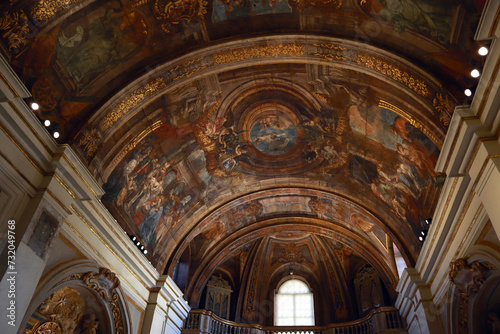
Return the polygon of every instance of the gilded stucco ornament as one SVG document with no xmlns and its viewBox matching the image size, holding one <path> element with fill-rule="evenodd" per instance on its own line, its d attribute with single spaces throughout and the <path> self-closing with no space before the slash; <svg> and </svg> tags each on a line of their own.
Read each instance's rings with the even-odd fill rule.
<svg viewBox="0 0 500 334">
<path fill-rule="evenodd" d="M 47 333 L 54 334 L 61 334 L 63 333 L 61 328 L 58 323 L 50 321 L 49 322 L 45 322 L 38 326 L 33 333 L 36 334 L 49 334 Z"/>
<path fill-rule="evenodd" d="M 441 93 L 437 93 L 433 100 L 433 105 L 435 109 L 439 114 L 439 118 L 443 125 L 448 126 L 451 119 L 451 116 L 454 110 L 456 103 L 446 94 Z"/>
<path fill-rule="evenodd" d="M 8 40 L 9 51 L 20 51 L 20 49 L 26 45 L 28 39 L 27 35 L 31 32 L 28 25 L 28 20 L 27 16 L 23 10 L 16 12 L 11 10 L 7 11 L 7 10 L 1 13 L 0 20 L 0 29 L 3 33 L 1 35 Z"/>
<path fill-rule="evenodd" d="M 363 66 L 371 69 L 388 76 L 397 81 L 403 84 L 418 94 L 425 97 L 429 97 L 431 93 L 430 92 L 426 84 L 423 80 L 417 79 L 415 78 L 407 72 L 394 65 L 387 62 L 383 60 L 365 53 L 359 53 L 356 60 L 356 63 Z"/>
<path fill-rule="evenodd" d="M 174 24 L 178 24 L 183 20 L 189 22 L 193 19 L 203 21 L 204 16 L 207 12 L 206 9 L 207 1 L 201 0 L 179 0 L 174 2 L 167 0 L 156 0 L 154 4 L 153 9 L 156 18 L 162 22 L 161 26 L 162 30 L 168 33 Z"/>
<path fill-rule="evenodd" d="M 456 285 L 461 295 L 468 295 L 472 293 L 476 293 L 485 280 L 485 276 L 489 271 L 493 269 L 489 263 L 485 263 L 475 262 L 471 264 L 468 264 L 466 259 L 460 258 L 450 264 L 450 268 L 449 277 L 451 282 Z"/>
<path fill-rule="evenodd" d="M 59 282 L 56 286 L 67 282 L 77 280 L 82 281 L 85 285 L 93 290 L 109 303 L 113 317 L 116 333 L 117 334 L 124 334 L 123 324 L 123 320 L 120 308 L 118 304 L 119 300 L 119 295 L 114 291 L 120 287 L 120 282 L 117 276 L 113 272 L 106 268 L 100 268 L 98 273 L 92 272 L 72 274 Z M 94 324 L 91 323 L 89 326 Z"/>
<path fill-rule="evenodd" d="M 76 333 L 87 334 L 95 334 L 96 330 L 99 326 L 99 322 L 96 317 L 95 313 L 85 313 L 88 311 L 85 299 L 77 289 L 67 286 L 58 290 L 44 300 L 29 320 L 24 332 L 26 334 L 45 334 L 49 333 L 56 334 Z"/>
<path fill-rule="evenodd" d="M 137 89 L 133 92 L 128 95 L 119 103 L 113 108 L 113 110 L 106 114 L 103 125 L 106 130 L 110 128 L 124 115 L 131 109 L 147 98 L 166 86 L 166 82 L 163 77 L 159 77 L 152 80 L 143 86 Z"/>
<path fill-rule="evenodd" d="M 449 280 L 457 287 L 460 297 L 458 303 L 458 325 L 459 323 L 458 332 L 461 333 L 468 333 L 469 305 L 471 296 L 479 291 L 480 287 L 485 281 L 485 276 L 490 270 L 494 269 L 488 262 L 475 262 L 471 264 L 468 264 L 466 258 L 460 258 L 450 264 Z"/>
<path fill-rule="evenodd" d="M 215 54 L 213 57 L 215 65 L 219 65 L 246 60 L 254 58 L 276 58 L 284 56 L 289 56 L 296 57 L 304 55 L 304 45 L 293 43 L 278 43 L 280 44 L 260 45 L 235 49 L 231 49 Z"/>
<path fill-rule="evenodd" d="M 31 12 L 32 17 L 36 20 L 40 22 L 51 20 L 53 18 L 60 12 L 68 9 L 70 5 L 79 3 L 82 0 L 42 0 L 32 7 Z"/>
<path fill-rule="evenodd" d="M 83 131 L 79 141 L 78 146 L 82 149 L 86 156 L 90 158 L 90 157 L 95 156 L 94 155 L 98 148 L 98 144 L 99 144 L 101 138 L 101 134 L 97 129 L 93 128 L 94 129 Z"/>
</svg>

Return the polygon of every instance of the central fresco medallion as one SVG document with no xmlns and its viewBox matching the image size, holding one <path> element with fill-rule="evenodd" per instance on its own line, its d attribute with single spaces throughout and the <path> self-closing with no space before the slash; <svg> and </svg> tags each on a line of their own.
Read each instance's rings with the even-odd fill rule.
<svg viewBox="0 0 500 334">
<path fill-rule="evenodd" d="M 297 140 L 297 129 L 287 116 L 279 111 L 276 111 L 272 113 L 265 113 L 256 119 L 251 126 L 250 137 L 252 144 L 262 153 L 275 156 L 287 153 L 293 148 Z"/>
</svg>

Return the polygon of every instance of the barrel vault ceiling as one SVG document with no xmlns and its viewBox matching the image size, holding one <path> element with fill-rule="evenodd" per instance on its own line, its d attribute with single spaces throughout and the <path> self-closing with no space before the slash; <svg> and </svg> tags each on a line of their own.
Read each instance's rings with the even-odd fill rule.
<svg viewBox="0 0 500 334">
<path fill-rule="evenodd" d="M 137 235 L 148 251 L 147 257 L 160 273 L 172 274 L 176 263 L 189 254 L 190 271 L 185 290 L 187 298 L 196 305 L 202 287 L 215 271 L 232 278 L 252 275 L 246 263 L 263 264 L 270 282 L 291 267 L 313 275 L 330 275 L 349 257 L 361 258 L 378 270 L 387 287 L 397 283 L 397 272 L 391 256 L 395 245 L 409 266 L 414 265 L 420 250 L 419 233 L 434 210 L 445 176 L 433 170 L 455 105 L 466 102 L 462 91 L 476 84 L 469 71 L 482 61 L 476 53 L 479 44 L 472 39 L 485 1 L 423 0 L 128 0 L 115 1 L 80 0 L 4 0 L 0 8 L 0 37 L 2 52 L 39 103 L 38 118 L 53 122 L 48 131 L 62 134 L 56 141 L 70 144 L 105 190 L 102 201 L 128 234 Z"/>
</svg>

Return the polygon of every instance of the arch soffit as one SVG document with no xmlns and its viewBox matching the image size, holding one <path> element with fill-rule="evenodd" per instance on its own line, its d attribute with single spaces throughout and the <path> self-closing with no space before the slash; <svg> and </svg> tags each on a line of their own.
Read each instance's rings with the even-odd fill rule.
<svg viewBox="0 0 500 334">
<path fill-rule="evenodd" d="M 222 43 L 194 51 L 158 67 L 133 82 L 112 97 L 98 110 L 93 115 L 77 136 L 76 140 L 93 129 L 99 133 L 98 145 L 112 138 L 117 129 L 124 125 L 135 115 L 160 96 L 193 81 L 230 70 L 266 64 L 288 63 L 305 64 L 314 64 L 353 70 L 381 80 L 385 84 L 405 93 L 408 97 L 419 102 L 425 111 L 412 110 L 416 115 L 405 115 L 415 124 L 423 123 L 431 132 L 438 134 L 439 141 L 443 139 L 452 110 L 446 110 L 441 103 L 436 103 L 443 99 L 454 100 L 452 96 L 442 90 L 440 82 L 432 75 L 399 56 L 368 44 L 335 38 L 330 38 L 319 36 L 282 35 L 268 37 L 264 40 L 260 37 Z M 435 124 L 435 113 L 442 120 L 442 124 Z"/>
<path fill-rule="evenodd" d="M 224 198 L 225 202 L 215 204 L 209 208 L 199 208 L 196 213 L 191 215 L 174 234 L 169 243 L 165 245 L 165 253 L 173 255 L 165 259 L 163 267 L 166 272 L 171 272 L 175 263 L 185 249 L 194 238 L 205 231 L 214 222 L 226 217 L 234 218 L 233 214 L 239 205 L 254 202 L 260 202 L 272 197 L 277 203 L 281 199 L 286 201 L 293 197 L 306 199 L 312 197 L 317 198 L 317 201 L 327 200 L 340 205 L 348 206 L 351 211 L 344 217 L 334 216 L 316 215 L 317 212 L 307 211 L 308 207 L 304 207 L 302 212 L 298 211 L 292 214 L 286 211 L 274 211 L 275 216 L 281 214 L 285 215 L 284 220 L 293 221 L 297 219 L 313 222 L 319 226 L 337 226 L 352 229 L 361 235 L 367 235 L 363 226 L 357 226 L 353 229 L 351 220 L 352 213 L 361 215 L 368 219 L 390 237 L 402 252 L 405 261 L 410 265 L 415 262 L 416 256 L 412 250 L 414 246 L 398 226 L 400 222 L 397 218 L 389 216 L 382 217 L 365 203 L 347 194 L 324 187 L 313 188 L 309 185 L 293 185 L 286 178 L 287 183 L 282 185 L 278 181 L 276 186 L 263 187 L 257 186 L 256 191 L 249 190 L 248 193 L 230 198 Z M 244 229 L 237 225 L 219 232 L 223 232 L 223 238 L 212 241 L 212 245 L 219 245 L 237 237 L 243 237 L 248 229 L 260 228 L 260 226 L 266 226 L 272 220 L 264 217 L 259 220 L 246 222 Z M 365 236 L 371 245 L 376 241 Z"/>
<path fill-rule="evenodd" d="M 236 233 L 230 236 L 229 240 L 219 243 L 203 256 L 211 260 L 204 265 L 198 266 L 193 274 L 191 281 L 193 283 L 186 289 L 186 296 L 188 296 L 194 291 L 200 291 L 212 272 L 223 262 L 227 255 L 245 244 L 280 231 L 284 226 L 289 230 L 299 231 L 309 233 L 314 229 L 314 234 L 323 236 L 342 243 L 365 258 L 381 275 L 385 282 L 389 282 L 394 287 L 397 283 L 397 274 L 392 270 L 390 261 L 384 254 L 359 233 L 349 230 L 343 226 L 335 225 L 328 227 L 318 226 L 324 222 L 320 219 L 306 218 L 288 218 L 283 217 L 266 220 L 267 221 L 245 227 Z"/>
<path fill-rule="evenodd" d="M 25 326 L 30 317 L 45 299 L 55 292 L 65 287 L 78 287 L 83 288 L 91 294 L 105 307 L 109 322 L 114 329 L 114 334 L 130 334 L 131 323 L 129 310 L 125 295 L 120 285 L 119 279 L 113 272 L 106 268 L 101 267 L 91 262 L 85 260 L 81 261 L 73 261 L 59 268 L 52 273 L 46 276 L 44 280 L 38 285 L 37 290 L 34 294 L 21 325 Z M 101 279 L 102 277 L 113 284 L 109 289 L 94 281 L 96 279 Z"/>
</svg>

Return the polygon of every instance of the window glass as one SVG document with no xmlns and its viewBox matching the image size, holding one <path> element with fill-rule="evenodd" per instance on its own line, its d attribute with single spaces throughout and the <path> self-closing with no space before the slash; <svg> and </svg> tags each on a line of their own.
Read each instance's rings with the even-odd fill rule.
<svg viewBox="0 0 500 334">
<path fill-rule="evenodd" d="M 309 325 L 314 326 L 314 310 L 313 295 L 306 283 L 297 279 L 290 279 L 281 285 L 275 299 L 275 326 L 307 326 Z"/>
</svg>

